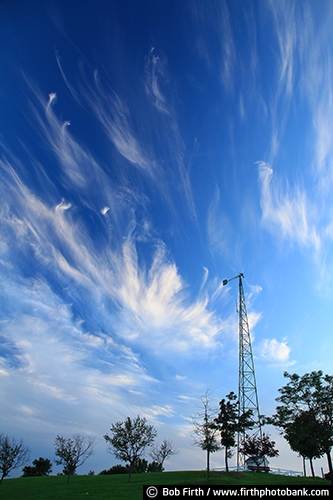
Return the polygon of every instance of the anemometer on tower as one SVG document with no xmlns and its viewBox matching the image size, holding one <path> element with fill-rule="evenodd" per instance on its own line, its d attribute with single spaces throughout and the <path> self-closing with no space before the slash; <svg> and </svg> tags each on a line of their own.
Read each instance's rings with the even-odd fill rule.
<svg viewBox="0 0 333 500">
<path fill-rule="evenodd" d="M 241 415 L 248 410 L 252 410 L 253 428 L 250 434 L 262 436 L 259 407 L 254 364 L 252 352 L 251 339 L 249 327 L 244 293 L 242 280 L 244 277 L 243 273 L 240 274 L 228 280 L 226 279 L 223 280 L 223 286 L 235 279 L 239 279 L 239 297 L 237 310 L 239 317 L 239 365 L 238 388 L 239 414 Z M 240 445 L 246 436 L 245 431 L 238 434 L 237 447 L 237 466 L 240 466 Z"/>
</svg>

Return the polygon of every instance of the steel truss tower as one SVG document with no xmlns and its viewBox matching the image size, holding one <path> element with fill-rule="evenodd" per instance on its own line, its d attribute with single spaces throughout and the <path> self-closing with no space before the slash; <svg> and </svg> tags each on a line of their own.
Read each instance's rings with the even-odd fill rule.
<svg viewBox="0 0 333 500">
<path fill-rule="evenodd" d="M 262 437 L 258 397 L 255 373 L 250 334 L 244 293 L 242 279 L 245 276 L 241 273 L 230 280 L 223 280 L 223 285 L 225 285 L 230 281 L 235 279 L 239 279 L 239 298 L 238 303 L 239 325 L 239 365 L 238 388 L 239 414 L 242 414 L 248 410 L 252 410 L 253 427 L 250 431 L 237 434 L 237 466 L 243 465 L 244 459 L 239 450 L 242 443 L 246 436 L 258 435 Z"/>
</svg>

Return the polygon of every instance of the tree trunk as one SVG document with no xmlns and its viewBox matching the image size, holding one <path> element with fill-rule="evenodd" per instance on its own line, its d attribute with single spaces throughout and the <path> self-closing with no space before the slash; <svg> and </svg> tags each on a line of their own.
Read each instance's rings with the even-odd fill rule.
<svg viewBox="0 0 333 500">
<path fill-rule="evenodd" d="M 331 454 L 331 449 L 329 448 L 328 447 L 325 451 L 327 457 L 328 465 L 331 481 L 332 485 L 333 483 L 333 470 Z"/>
<path fill-rule="evenodd" d="M 309 459 L 310 463 L 311 471 L 313 479 L 315 479 L 315 474 L 313 464 L 313 459 L 311 458 Z"/>
<path fill-rule="evenodd" d="M 67 479 L 67 484 L 71 483 L 70 482 L 70 479 L 71 475 L 69 472 Z"/>
<path fill-rule="evenodd" d="M 225 460 L 226 470 L 227 474 L 229 472 L 228 461 L 228 449 L 229 448 L 225 447 Z"/>
<path fill-rule="evenodd" d="M 210 453 L 208 449 L 207 451 L 206 459 L 207 469 L 207 477 L 209 480 L 210 474 Z"/>
<path fill-rule="evenodd" d="M 134 464 L 135 463 L 130 463 L 129 471 L 128 482 L 129 484 L 131 481 L 132 472 Z"/>
<path fill-rule="evenodd" d="M 306 471 L 306 465 L 305 458 L 304 456 L 302 457 L 303 461 L 303 472 L 305 478 L 307 476 Z"/>
<path fill-rule="evenodd" d="M 0 486 L 1 486 L 4 478 L 5 473 L 4 475 L 4 472 L 1 476 L 0 482 Z"/>
</svg>

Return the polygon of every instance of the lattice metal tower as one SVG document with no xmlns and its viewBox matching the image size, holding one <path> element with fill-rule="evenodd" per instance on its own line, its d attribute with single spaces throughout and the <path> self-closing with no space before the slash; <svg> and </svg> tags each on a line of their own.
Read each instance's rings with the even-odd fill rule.
<svg viewBox="0 0 333 500">
<path fill-rule="evenodd" d="M 255 373 L 250 334 L 244 293 L 242 279 L 244 276 L 242 273 L 228 280 L 223 280 L 224 287 L 230 280 L 239 279 L 239 298 L 238 303 L 239 325 L 239 366 L 238 389 L 239 412 L 242 414 L 248 410 L 252 410 L 253 428 L 249 431 L 238 434 L 237 441 L 237 466 L 243 465 L 244 458 L 239 451 L 241 444 L 247 435 L 257 435 L 262 436 L 258 397 Z"/>
</svg>

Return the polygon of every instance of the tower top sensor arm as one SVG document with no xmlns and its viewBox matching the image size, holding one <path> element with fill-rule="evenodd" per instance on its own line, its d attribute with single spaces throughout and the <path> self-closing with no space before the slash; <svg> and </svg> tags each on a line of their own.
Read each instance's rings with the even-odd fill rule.
<svg viewBox="0 0 333 500">
<path fill-rule="evenodd" d="M 240 278 L 238 279 L 244 278 L 244 274 L 242 273 L 239 274 L 239 275 L 232 277 L 234 278 L 228 279 L 224 279 L 222 283 L 224 287 L 225 286 L 226 286 L 228 282 L 232 281 L 232 280 L 236 279 Z"/>
</svg>

